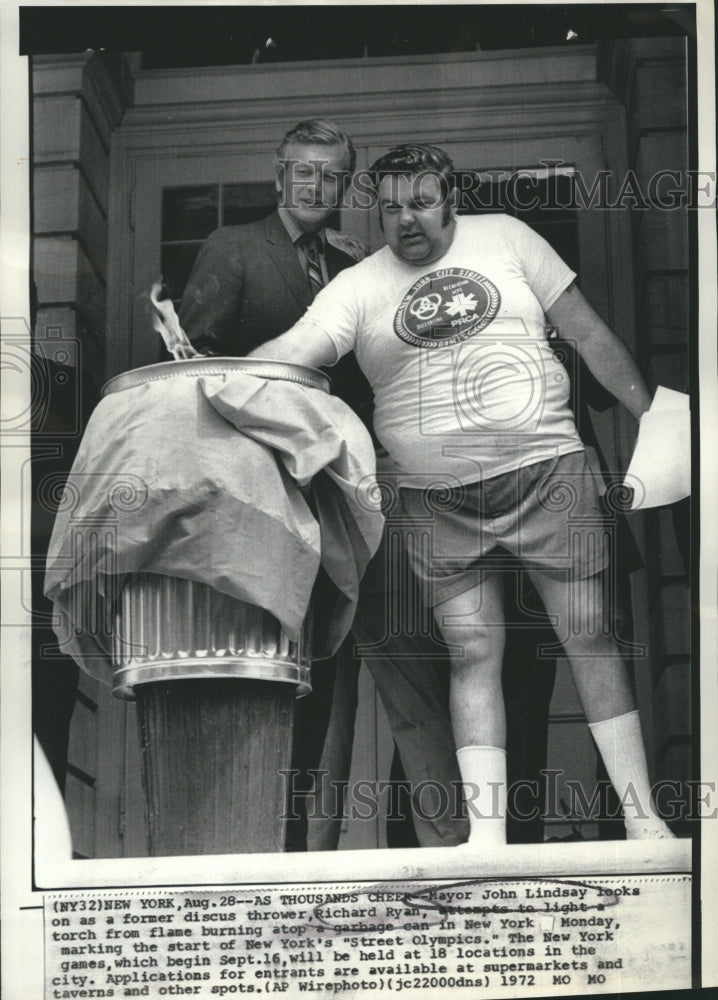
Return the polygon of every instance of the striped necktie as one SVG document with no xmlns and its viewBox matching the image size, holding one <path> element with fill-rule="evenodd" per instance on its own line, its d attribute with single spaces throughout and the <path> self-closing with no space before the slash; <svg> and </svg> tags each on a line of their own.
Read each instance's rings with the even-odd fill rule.
<svg viewBox="0 0 718 1000">
<path fill-rule="evenodd" d="M 307 233 L 302 236 L 300 241 L 305 255 L 307 270 L 312 300 L 324 286 L 324 280 L 321 266 L 320 253 L 321 242 L 320 238 L 317 234 Z"/>
</svg>

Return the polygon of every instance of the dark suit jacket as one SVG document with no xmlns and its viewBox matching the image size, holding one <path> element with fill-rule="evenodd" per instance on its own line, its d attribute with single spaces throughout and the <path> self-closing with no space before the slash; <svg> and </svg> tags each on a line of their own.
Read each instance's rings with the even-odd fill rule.
<svg viewBox="0 0 718 1000">
<path fill-rule="evenodd" d="M 179 313 L 180 323 L 197 350 L 224 356 L 243 356 L 289 329 L 302 315 L 311 301 L 309 283 L 290 238 L 278 215 L 276 211 L 265 219 L 241 226 L 226 226 L 211 234 L 201 248 L 183 295 Z M 372 397 L 370 388 L 352 353 L 328 370 L 334 391 L 368 423 Z M 329 279 L 357 261 L 326 241 L 326 259 Z"/>
</svg>

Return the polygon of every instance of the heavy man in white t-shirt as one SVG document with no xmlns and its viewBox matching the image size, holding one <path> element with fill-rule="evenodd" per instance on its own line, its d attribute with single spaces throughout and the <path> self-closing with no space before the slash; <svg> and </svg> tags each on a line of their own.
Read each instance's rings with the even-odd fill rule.
<svg viewBox="0 0 718 1000">
<path fill-rule="evenodd" d="M 519 588 L 527 572 L 551 616 L 569 662 L 590 728 L 622 804 L 628 838 L 672 836 L 662 820 L 653 813 L 641 731 L 628 676 L 605 618 L 607 543 L 596 487 L 570 410 L 568 376 L 546 342 L 546 323 L 560 327 L 562 338 L 572 340 L 592 373 L 637 419 L 648 409 L 651 399 L 633 359 L 576 288 L 575 276 L 549 245 L 526 225 L 503 214 L 456 218 L 451 160 L 436 146 L 408 145 L 392 148 L 372 166 L 387 246 L 331 281 L 292 330 L 261 348 L 261 356 L 329 366 L 352 349 L 375 392 L 375 433 L 389 456 L 384 470 L 398 486 L 402 512 L 418 528 L 409 555 L 451 654 L 451 717 L 470 822 L 469 844 L 505 843 L 506 781 L 506 723 L 501 686 L 504 586 Z"/>
</svg>

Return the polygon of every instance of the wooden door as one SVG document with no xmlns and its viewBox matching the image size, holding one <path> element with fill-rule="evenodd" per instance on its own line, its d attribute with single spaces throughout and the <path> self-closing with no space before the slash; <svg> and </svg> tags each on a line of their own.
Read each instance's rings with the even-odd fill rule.
<svg viewBox="0 0 718 1000">
<path fill-rule="evenodd" d="M 138 164 L 130 198 L 133 254 L 131 281 L 132 287 L 131 327 L 127 343 L 126 368 L 155 363 L 162 356 L 159 338 L 152 328 L 149 306 L 149 289 L 162 276 L 174 299 L 179 299 L 194 258 L 204 238 L 219 225 L 247 222 L 270 210 L 275 204 L 272 155 L 244 153 L 145 159 Z"/>
</svg>

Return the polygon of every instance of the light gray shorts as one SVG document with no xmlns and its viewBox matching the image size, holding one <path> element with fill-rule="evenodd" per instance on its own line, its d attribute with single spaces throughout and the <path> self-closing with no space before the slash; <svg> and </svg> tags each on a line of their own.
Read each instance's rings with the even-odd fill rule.
<svg viewBox="0 0 718 1000">
<path fill-rule="evenodd" d="M 477 585 L 487 572 L 528 571 L 530 575 L 541 574 L 555 578 L 586 579 L 607 567 L 613 525 L 602 509 L 598 480 L 587 462 L 584 451 L 579 451 L 531 464 L 505 474 L 452 489 L 437 491 L 401 488 L 399 502 L 401 514 L 407 518 L 406 545 L 413 570 L 424 586 L 426 602 L 434 606 Z"/>
</svg>

